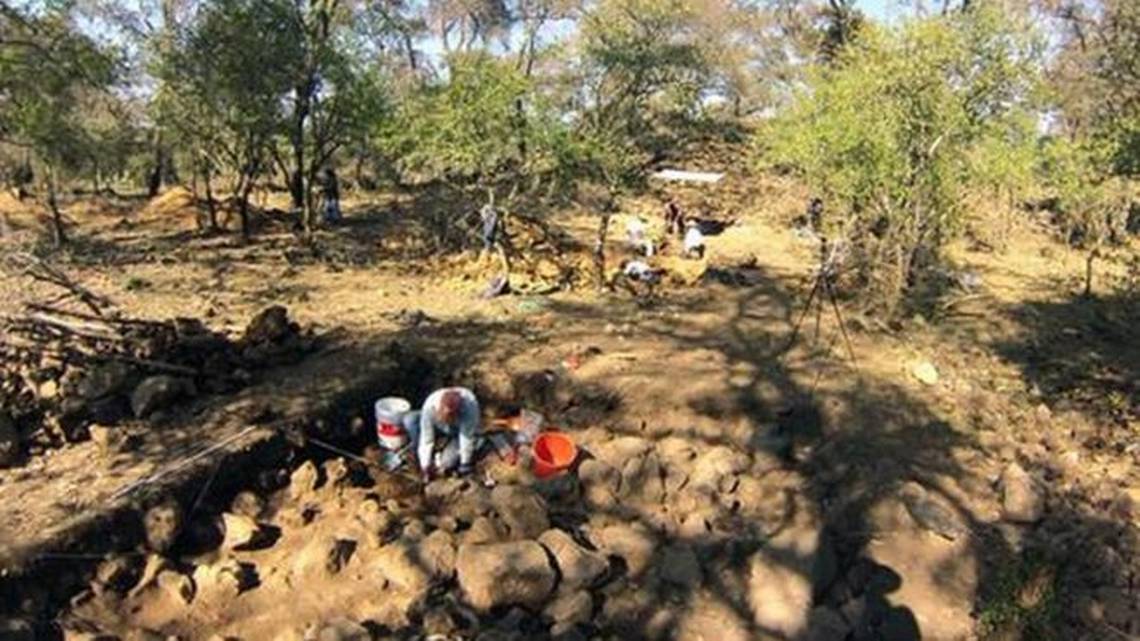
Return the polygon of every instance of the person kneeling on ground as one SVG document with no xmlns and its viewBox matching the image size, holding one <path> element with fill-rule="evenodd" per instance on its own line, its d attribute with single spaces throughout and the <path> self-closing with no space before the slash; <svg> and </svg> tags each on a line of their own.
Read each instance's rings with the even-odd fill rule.
<svg viewBox="0 0 1140 641">
<path fill-rule="evenodd" d="M 426 398 L 421 411 L 408 413 L 404 420 L 404 426 L 411 442 L 415 444 L 417 457 L 425 484 L 434 476 L 451 470 L 458 462 L 458 472 L 462 477 L 471 473 L 477 435 L 480 429 L 480 408 L 477 398 L 471 390 L 460 387 L 438 389 Z"/>
<path fill-rule="evenodd" d="M 686 257 L 690 257 L 703 258 L 705 251 L 705 241 L 704 236 L 700 229 L 698 222 L 694 220 L 689 220 L 686 224 L 686 230 L 683 245 L 683 252 Z"/>
</svg>

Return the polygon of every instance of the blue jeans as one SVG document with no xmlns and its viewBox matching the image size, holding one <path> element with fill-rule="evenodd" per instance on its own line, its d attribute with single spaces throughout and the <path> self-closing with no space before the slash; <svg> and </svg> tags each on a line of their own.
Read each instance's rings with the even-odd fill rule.
<svg viewBox="0 0 1140 641">
<path fill-rule="evenodd" d="M 460 454 L 458 440 L 450 435 L 438 434 L 436 438 L 441 437 L 446 438 L 446 442 L 441 449 L 438 443 L 434 451 L 432 469 L 440 473 L 448 471 L 458 466 L 460 459 Z M 414 453 L 418 442 L 421 428 L 421 411 L 417 410 L 406 413 L 402 420 L 404 429 L 407 434 L 412 451 Z"/>
</svg>

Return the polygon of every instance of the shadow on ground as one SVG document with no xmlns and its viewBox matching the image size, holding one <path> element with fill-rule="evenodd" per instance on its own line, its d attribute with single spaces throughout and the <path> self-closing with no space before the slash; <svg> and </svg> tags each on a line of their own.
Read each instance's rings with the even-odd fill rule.
<svg viewBox="0 0 1140 641">
<path fill-rule="evenodd" d="M 954 424 L 911 387 L 858 372 L 825 348 L 836 328 L 825 325 L 821 342 L 813 347 L 809 338 L 789 348 L 790 323 L 804 294 L 788 289 L 785 278 L 759 270 L 747 288 L 710 287 L 659 299 L 650 308 L 616 297 L 592 305 L 551 300 L 546 312 L 555 322 L 510 321 L 414 322 L 390 336 L 342 336 L 335 348 L 299 369 L 281 370 L 250 390 L 244 401 L 268 405 L 263 421 L 296 446 L 218 483 L 219 506 L 256 472 L 277 469 L 269 488 L 313 450 L 307 439 L 321 438 L 358 451 L 370 438 L 366 425 L 372 398 L 393 393 L 419 399 L 439 384 L 469 384 L 491 405 L 505 412 L 520 403 L 537 405 L 567 426 L 594 459 L 616 471 L 611 500 L 597 497 L 583 462 L 578 489 L 543 488 L 552 522 L 586 545 L 611 551 L 610 568 L 589 591 L 593 610 L 581 631 L 631 639 L 934 640 L 963 638 L 975 633 L 1019 631 L 1031 639 L 1096 639 L 1121 626 L 1118 613 L 1104 610 L 1099 620 L 1085 617 L 1087 599 L 1134 598 L 1135 530 L 1094 510 L 1076 491 L 1050 497 L 1046 518 L 1037 525 L 1014 525 L 1001 520 L 994 481 L 1002 466 L 970 430 Z M 620 352 L 621 339 L 604 329 L 614 324 L 625 337 L 649 340 L 641 356 L 611 366 L 540 370 L 535 390 L 508 364 L 545 343 L 602 345 L 598 360 Z M 221 416 L 205 412 L 154 436 L 123 464 L 155 465 L 180 458 L 209 437 L 194 426 L 221 424 Z M 5 609 L 21 610 L 28 601 L 45 622 L 78 586 L 61 580 L 4 597 Z M 535 612 L 497 609 L 483 616 L 478 625 L 493 628 L 509 621 L 534 638 L 545 638 L 548 628 Z M 411 614 L 409 634 L 415 633 L 455 584 L 452 579 Z M 204 463 L 182 482 L 183 502 L 192 505 L 215 467 Z M 650 543 L 641 553 L 604 544 L 617 525 Z M 130 546 L 138 537 L 137 521 L 119 537 L 97 542 L 96 551 Z M 674 463 L 665 451 L 679 452 L 684 462 L 669 485 Z M 156 495 L 127 508 L 127 520 Z M 692 557 L 696 570 L 676 573 Z"/>
</svg>

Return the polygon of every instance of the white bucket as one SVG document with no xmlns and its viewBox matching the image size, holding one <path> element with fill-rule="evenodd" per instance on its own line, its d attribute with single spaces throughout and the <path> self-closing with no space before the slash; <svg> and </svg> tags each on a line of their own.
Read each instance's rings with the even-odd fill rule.
<svg viewBox="0 0 1140 641">
<path fill-rule="evenodd" d="M 404 447 L 408 440 L 408 436 L 403 426 L 403 418 L 411 409 L 411 403 L 405 399 L 397 397 L 386 397 L 376 401 L 374 407 L 377 437 L 380 445 L 388 450 L 398 450 Z"/>
</svg>

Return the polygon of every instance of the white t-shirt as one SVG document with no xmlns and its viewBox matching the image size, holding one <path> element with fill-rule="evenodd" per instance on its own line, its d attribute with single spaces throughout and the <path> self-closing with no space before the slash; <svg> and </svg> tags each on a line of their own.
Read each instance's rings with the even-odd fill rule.
<svg viewBox="0 0 1140 641">
<path fill-rule="evenodd" d="M 704 247 L 704 236 L 698 227 L 694 226 L 687 229 L 684 238 L 683 246 L 686 253 Z"/>
</svg>

